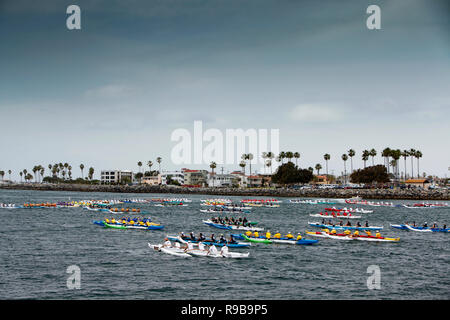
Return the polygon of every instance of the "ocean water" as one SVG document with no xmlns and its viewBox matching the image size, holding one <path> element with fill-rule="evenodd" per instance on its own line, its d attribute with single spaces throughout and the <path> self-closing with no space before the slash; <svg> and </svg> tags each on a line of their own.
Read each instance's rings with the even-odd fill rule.
<svg viewBox="0 0 450 320">
<path fill-rule="evenodd" d="M 166 227 L 162 230 L 149 231 L 107 229 L 94 224 L 92 220 L 100 220 L 114 215 L 85 210 L 81 208 L 16 209 L 12 210 L 0 208 L 0 299 L 217 299 L 237 300 L 256 299 L 296 300 L 311 299 L 450 299 L 450 233 L 422 233 L 392 229 L 389 223 L 400 224 L 405 222 L 449 224 L 450 208 L 424 208 L 416 209 L 358 206 L 375 211 L 362 216 L 361 222 L 369 221 L 370 225 L 384 226 L 382 235 L 401 238 L 400 243 L 381 243 L 358 241 L 343 241 L 319 238 L 319 243 L 313 246 L 252 244 L 250 248 L 229 249 L 233 251 L 250 252 L 250 259 L 180 258 L 153 251 L 148 247 L 148 243 L 162 243 L 165 235 L 181 232 L 202 232 L 206 235 L 228 233 L 202 224 L 202 220 L 212 216 L 201 212 L 200 200 L 218 196 L 194 195 L 130 194 L 0 190 L 0 202 L 22 204 L 26 202 L 49 202 L 89 199 L 110 199 L 176 197 L 184 197 L 194 200 L 186 207 L 161 208 L 148 204 L 128 204 L 120 206 L 140 208 L 150 212 L 149 217 Z M 307 223 L 322 220 L 308 215 L 319 212 L 330 205 L 290 204 L 288 198 L 279 198 L 282 202 L 280 208 L 255 208 L 245 217 L 274 232 L 301 232 L 305 238 L 304 230 L 316 230 Z M 81 270 L 80 289 L 69 289 L 67 267 L 77 265 Z M 371 264 L 380 267 L 380 289 L 368 289 L 368 268 Z M 391 201 L 395 203 L 414 203 L 414 201 Z M 238 202 L 241 197 L 226 197 Z"/>
</svg>

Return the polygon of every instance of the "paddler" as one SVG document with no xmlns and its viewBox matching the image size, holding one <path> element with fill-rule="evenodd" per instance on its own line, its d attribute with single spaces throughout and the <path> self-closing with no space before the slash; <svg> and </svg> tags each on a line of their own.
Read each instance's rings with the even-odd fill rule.
<svg viewBox="0 0 450 320">
<path fill-rule="evenodd" d="M 380 238 L 382 237 L 379 231 L 377 231 L 377 234 L 376 232 L 375 237 Z"/>
<path fill-rule="evenodd" d="M 368 229 L 366 232 L 365 230 L 366 235 L 369 237 L 371 237 L 371 233 Z"/>
<path fill-rule="evenodd" d="M 330 234 L 335 235 L 336 234 L 336 230 L 334 229 L 332 229 L 330 233 Z"/>
<path fill-rule="evenodd" d="M 213 245 L 211 245 L 208 251 L 210 253 L 208 254 L 216 255 L 218 253 L 217 248 Z"/>
<path fill-rule="evenodd" d="M 219 241 L 221 243 L 226 243 L 227 242 L 223 234 L 221 234 Z"/>
<path fill-rule="evenodd" d="M 169 241 L 167 237 L 164 239 L 165 241 L 163 245 L 163 247 L 171 247 L 172 245 L 170 241 Z"/>
<path fill-rule="evenodd" d="M 202 233 L 199 233 L 199 239 L 197 240 L 202 241 L 206 240 L 206 239 Z"/>
<path fill-rule="evenodd" d="M 302 237 L 300 233 L 298 233 L 297 236 L 296 240 L 298 241 L 302 239 Z"/>
<path fill-rule="evenodd" d="M 222 255 L 226 255 L 228 252 L 228 248 L 227 246 L 223 246 L 220 251 L 221 256 Z"/>
<path fill-rule="evenodd" d="M 271 237 L 271 235 L 270 230 L 268 230 L 265 235 L 266 239 L 270 239 Z"/>
<path fill-rule="evenodd" d="M 247 230 L 245 233 L 245 234 L 247 237 L 251 237 L 252 233 L 250 230 Z"/>
<path fill-rule="evenodd" d="M 195 236 L 193 232 L 190 232 L 190 239 L 194 241 L 196 240 Z"/>
<path fill-rule="evenodd" d="M 281 234 L 278 230 L 274 236 L 274 238 L 279 239 L 281 239 Z"/>
<path fill-rule="evenodd" d="M 212 232 L 210 239 L 212 240 L 210 241 L 214 243 L 215 242 L 216 242 L 215 236 Z"/>
<path fill-rule="evenodd" d="M 344 231 L 345 236 L 346 235 L 350 235 L 351 233 L 351 231 L 347 229 L 347 230 Z"/>
<path fill-rule="evenodd" d="M 358 237 L 359 235 L 359 231 L 357 230 L 353 233 L 353 237 L 354 236 Z"/>
<path fill-rule="evenodd" d="M 295 237 L 290 233 L 292 232 L 288 232 L 288 233 L 285 237 L 289 239 L 293 239 Z"/>
</svg>

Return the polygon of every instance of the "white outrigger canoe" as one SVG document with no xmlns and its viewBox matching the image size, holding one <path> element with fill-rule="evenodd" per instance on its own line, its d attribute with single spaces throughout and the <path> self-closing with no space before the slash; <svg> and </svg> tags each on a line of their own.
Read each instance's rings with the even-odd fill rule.
<svg viewBox="0 0 450 320">
<path fill-rule="evenodd" d="M 148 243 L 148 246 L 156 251 L 161 252 L 172 255 L 180 257 L 191 257 L 191 255 L 187 254 L 183 249 L 174 247 L 164 247 L 164 246 L 160 244 L 156 245 L 151 245 L 153 244 Z"/>
</svg>

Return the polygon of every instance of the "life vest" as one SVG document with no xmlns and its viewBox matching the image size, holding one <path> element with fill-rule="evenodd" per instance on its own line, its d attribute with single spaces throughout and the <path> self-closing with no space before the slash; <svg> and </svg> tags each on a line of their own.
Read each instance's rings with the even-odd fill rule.
<svg viewBox="0 0 450 320">
<path fill-rule="evenodd" d="M 293 235 L 289 233 L 289 234 L 286 235 L 286 238 L 293 238 Z"/>
<path fill-rule="evenodd" d="M 296 239 L 297 241 L 302 239 L 302 236 L 299 234 Z"/>
<path fill-rule="evenodd" d="M 267 232 L 265 236 L 266 236 L 266 239 L 270 239 L 271 237 L 271 236 L 270 232 Z"/>
<path fill-rule="evenodd" d="M 259 237 L 259 234 L 256 230 L 254 233 L 254 237 Z"/>
<path fill-rule="evenodd" d="M 280 233 L 276 233 L 274 236 L 274 238 L 280 239 L 281 238 L 281 234 Z"/>
<path fill-rule="evenodd" d="M 252 232 L 251 231 L 247 231 L 245 234 L 248 236 L 251 236 L 252 234 Z"/>
</svg>

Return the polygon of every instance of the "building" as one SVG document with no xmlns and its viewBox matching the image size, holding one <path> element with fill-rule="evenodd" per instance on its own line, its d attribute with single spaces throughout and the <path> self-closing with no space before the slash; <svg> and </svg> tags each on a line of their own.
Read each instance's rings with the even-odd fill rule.
<svg viewBox="0 0 450 320">
<path fill-rule="evenodd" d="M 101 170 L 100 180 L 102 184 L 109 184 L 128 183 L 132 183 L 134 180 L 133 176 L 133 172 L 129 170 Z"/>
<path fill-rule="evenodd" d="M 161 180 L 161 184 L 166 185 L 168 184 L 168 181 L 177 181 L 174 183 L 177 183 L 181 185 L 184 185 L 185 184 L 184 179 L 184 175 L 183 171 L 164 171 L 160 174 Z"/>
<path fill-rule="evenodd" d="M 182 185 L 195 187 L 204 186 L 207 182 L 208 171 L 206 170 L 192 170 L 184 168 L 183 167 L 182 171 L 184 175 L 184 184 Z"/>
<path fill-rule="evenodd" d="M 262 187 L 263 185 L 263 177 L 260 175 L 251 175 L 246 177 L 247 183 L 247 187 L 254 188 L 258 187 Z"/>
<path fill-rule="evenodd" d="M 319 175 L 315 176 L 314 180 L 314 184 L 324 185 L 326 184 L 330 184 L 330 180 L 329 182 L 327 175 Z"/>
<path fill-rule="evenodd" d="M 159 175 L 155 176 L 146 176 L 142 177 L 141 182 L 142 183 L 143 183 L 151 185 L 160 185 L 161 183 L 161 176 Z"/>
<path fill-rule="evenodd" d="M 224 174 L 210 173 L 208 176 L 207 181 L 207 185 L 210 187 L 231 187 L 235 185 L 239 185 L 239 178 L 234 175 L 230 174 Z"/>
<path fill-rule="evenodd" d="M 423 189 L 427 189 L 430 187 L 431 183 L 428 179 L 409 179 L 405 181 L 405 183 L 407 186 L 423 188 Z"/>
</svg>

